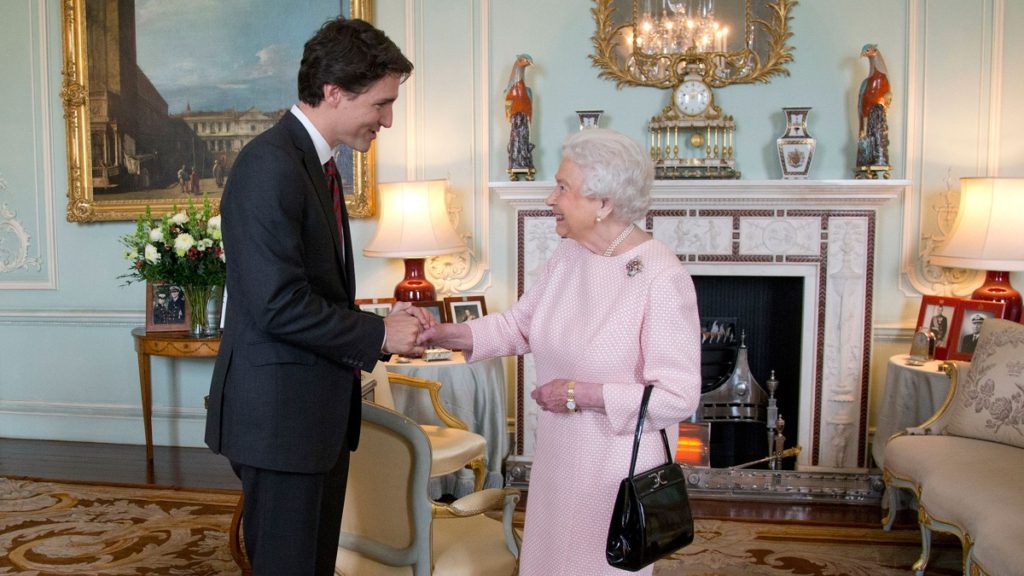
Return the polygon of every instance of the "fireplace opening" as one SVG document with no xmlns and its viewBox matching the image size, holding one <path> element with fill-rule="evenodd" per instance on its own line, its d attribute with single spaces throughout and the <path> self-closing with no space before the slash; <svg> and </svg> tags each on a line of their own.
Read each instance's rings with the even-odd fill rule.
<svg viewBox="0 0 1024 576">
<path fill-rule="evenodd" d="M 769 456 L 768 430 L 764 407 L 767 397 L 756 390 L 768 391 L 767 383 L 773 372 L 778 384 L 774 396 L 784 423 L 785 448 L 797 445 L 800 392 L 804 279 L 796 276 L 701 276 L 693 276 L 702 326 L 723 331 L 704 342 L 702 356 L 702 408 L 704 422 L 711 422 L 707 451 L 710 467 L 727 467 L 745 464 Z M 738 401 L 723 401 L 721 393 L 715 393 L 736 370 L 742 368 L 737 361 L 745 353 L 750 374 L 757 383 L 752 395 L 744 395 L 749 404 Z M 793 470 L 794 458 L 783 460 L 778 468 Z M 751 467 L 767 469 L 768 463 L 764 462 Z M 739 350 L 741 344 L 745 346 L 745 351 Z"/>
</svg>

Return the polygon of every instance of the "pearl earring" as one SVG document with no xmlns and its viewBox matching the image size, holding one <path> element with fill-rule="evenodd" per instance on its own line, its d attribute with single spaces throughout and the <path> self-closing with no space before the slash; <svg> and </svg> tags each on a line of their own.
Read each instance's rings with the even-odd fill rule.
<svg viewBox="0 0 1024 576">
<path fill-rule="evenodd" d="M 602 222 L 602 217 L 598 216 L 596 218 L 596 222 L 598 222 L 598 223 Z"/>
</svg>

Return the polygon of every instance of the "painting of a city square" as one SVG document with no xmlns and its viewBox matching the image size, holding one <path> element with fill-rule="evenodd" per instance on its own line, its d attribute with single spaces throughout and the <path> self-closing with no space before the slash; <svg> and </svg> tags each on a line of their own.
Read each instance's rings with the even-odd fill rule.
<svg viewBox="0 0 1024 576">
<path fill-rule="evenodd" d="M 327 19 L 350 12 L 348 0 L 145 0 L 86 0 L 90 142 L 93 194 L 96 199 L 117 200 L 180 199 L 182 203 L 205 194 L 218 199 L 238 152 L 258 134 L 275 124 L 297 100 L 296 76 L 305 40 Z M 352 152 L 347 149 L 339 160 L 345 189 L 352 190 Z"/>
</svg>

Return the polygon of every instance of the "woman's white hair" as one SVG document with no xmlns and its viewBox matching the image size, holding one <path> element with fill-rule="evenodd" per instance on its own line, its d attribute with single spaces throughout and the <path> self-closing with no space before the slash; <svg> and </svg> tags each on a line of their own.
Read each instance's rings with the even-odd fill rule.
<svg viewBox="0 0 1024 576">
<path fill-rule="evenodd" d="M 654 176 L 654 167 L 651 159 L 634 140 L 620 133 L 609 129 L 593 128 L 581 130 L 569 136 L 563 144 L 563 158 L 572 162 L 580 169 L 584 177 L 582 194 L 587 197 L 611 200 L 614 207 L 611 217 L 622 222 L 633 222 L 645 216 L 651 201 L 650 191 Z"/>
</svg>

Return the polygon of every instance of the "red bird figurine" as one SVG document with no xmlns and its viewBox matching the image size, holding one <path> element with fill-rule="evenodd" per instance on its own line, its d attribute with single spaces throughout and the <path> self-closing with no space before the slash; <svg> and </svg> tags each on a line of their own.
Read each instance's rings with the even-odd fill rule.
<svg viewBox="0 0 1024 576">
<path fill-rule="evenodd" d="M 868 76 L 861 83 L 859 94 L 859 104 L 860 136 L 865 137 L 866 125 L 871 108 L 878 104 L 887 110 L 892 98 L 892 94 L 887 75 L 887 69 L 881 53 L 875 44 L 866 44 L 859 55 L 868 59 L 870 68 Z"/>
<path fill-rule="evenodd" d="M 530 142 L 529 130 L 532 117 L 532 90 L 525 85 L 525 68 L 533 64 L 533 58 L 526 53 L 517 55 L 505 92 L 505 110 L 506 118 L 511 124 L 511 129 L 508 147 L 509 166 L 507 171 L 512 181 L 518 180 L 520 176 L 525 176 L 526 180 L 533 181 L 535 172 L 532 155 L 534 145 Z"/>
<path fill-rule="evenodd" d="M 868 59 L 870 68 L 868 76 L 861 82 L 858 101 L 859 129 L 858 154 L 858 178 L 889 178 L 888 148 L 889 142 L 886 114 L 892 99 L 892 94 L 885 63 L 876 44 L 866 44 L 859 55 Z"/>
</svg>

